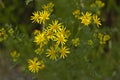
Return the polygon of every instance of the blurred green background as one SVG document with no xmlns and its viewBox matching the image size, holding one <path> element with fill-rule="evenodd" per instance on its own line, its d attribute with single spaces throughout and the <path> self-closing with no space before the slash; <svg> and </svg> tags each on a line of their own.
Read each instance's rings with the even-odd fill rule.
<svg viewBox="0 0 120 80">
<path fill-rule="evenodd" d="M 7 28 L 11 26 L 12 26 L 13 29 L 18 30 L 16 34 L 17 37 L 8 40 L 8 41 L 0 43 L 0 80 L 120 80 L 120 51 L 119 53 L 120 45 L 120 1 L 118 0 L 103 0 L 104 3 L 105 1 L 105 7 L 101 9 L 101 17 L 103 18 L 102 25 L 103 25 L 102 30 L 107 33 L 110 34 L 111 38 L 110 43 L 104 47 L 100 48 L 96 47 L 92 47 L 88 46 L 88 47 L 84 46 L 84 45 L 77 48 L 73 48 L 70 55 L 65 59 L 56 61 L 48 61 L 46 64 L 46 68 L 43 70 L 38 74 L 32 74 L 28 72 L 25 70 L 26 68 L 20 66 L 20 65 L 27 66 L 26 62 L 20 63 L 22 61 L 27 60 L 23 58 L 25 57 L 21 57 L 22 60 L 15 64 L 12 63 L 10 56 L 8 53 L 12 50 L 15 49 L 21 53 L 28 58 L 32 56 L 31 54 L 34 52 L 33 46 L 34 48 L 34 46 L 31 39 L 33 30 L 38 28 L 41 26 L 39 25 L 34 23 L 32 24 L 30 20 L 30 17 L 34 11 L 41 10 L 41 5 L 42 5 L 48 2 L 53 2 L 55 5 L 55 9 L 53 17 L 58 19 L 67 27 L 77 26 L 77 23 L 75 24 L 72 23 L 74 19 L 72 15 L 72 13 L 80 3 L 80 1 L 85 1 L 83 0 L 32 0 L 25 0 L 27 1 L 21 0 L 0 0 L 0 28 L 3 27 Z M 85 0 L 86 3 L 90 2 L 89 0 Z M 29 3 L 26 2 L 28 1 Z"/>
</svg>

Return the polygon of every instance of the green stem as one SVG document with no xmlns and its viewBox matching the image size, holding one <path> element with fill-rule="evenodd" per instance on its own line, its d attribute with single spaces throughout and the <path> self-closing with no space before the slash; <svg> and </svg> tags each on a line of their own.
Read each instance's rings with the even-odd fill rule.
<svg viewBox="0 0 120 80">
<path fill-rule="evenodd" d="M 43 32 L 45 29 L 45 24 L 43 24 L 42 29 Z"/>
</svg>

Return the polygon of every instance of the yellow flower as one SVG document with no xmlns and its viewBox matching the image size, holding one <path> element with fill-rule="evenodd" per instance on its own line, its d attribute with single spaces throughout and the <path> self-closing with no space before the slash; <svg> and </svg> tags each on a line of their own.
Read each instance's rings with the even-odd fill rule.
<svg viewBox="0 0 120 80">
<path fill-rule="evenodd" d="M 106 44 L 106 43 L 110 38 L 110 36 L 106 34 L 107 35 L 105 35 L 101 33 L 100 34 L 99 32 L 98 37 L 100 41 L 100 44 Z"/>
<path fill-rule="evenodd" d="M 44 50 L 44 48 L 40 46 L 40 47 L 35 50 L 35 53 L 38 54 L 42 54 Z"/>
<path fill-rule="evenodd" d="M 62 47 L 59 52 L 60 52 L 60 58 L 64 58 L 63 59 L 68 56 L 67 55 L 69 52 L 70 54 L 69 47 L 68 49 L 65 45 L 65 47 Z"/>
<path fill-rule="evenodd" d="M 51 2 L 47 4 L 42 6 L 42 7 L 45 11 L 49 11 L 51 14 L 53 11 L 54 4 Z"/>
<path fill-rule="evenodd" d="M 14 62 L 16 62 L 18 57 L 21 55 L 15 51 L 14 51 L 10 53 L 11 57 L 12 57 Z"/>
<path fill-rule="evenodd" d="M 31 15 L 31 20 L 34 20 L 31 22 L 36 22 L 42 24 L 43 23 L 44 24 L 46 20 L 49 20 L 50 13 L 47 11 L 40 11 L 42 12 L 38 11 L 36 12 L 34 12 L 32 17 Z"/>
<path fill-rule="evenodd" d="M 63 26 L 60 28 L 60 31 L 58 33 L 62 35 L 64 35 L 65 38 L 68 38 L 70 35 L 70 31 L 65 29 L 67 28 Z"/>
<path fill-rule="evenodd" d="M 54 32 L 55 32 L 59 31 L 62 25 L 60 24 L 62 23 L 58 23 L 58 20 L 52 21 L 52 24 L 49 24 L 49 25 L 48 29 L 49 28 Z"/>
<path fill-rule="evenodd" d="M 72 39 L 72 44 L 76 47 L 80 45 L 80 41 L 79 38 L 74 38 L 76 39 Z"/>
<path fill-rule="evenodd" d="M 47 39 L 46 41 L 45 33 L 44 32 L 40 33 L 36 35 L 35 34 L 34 41 L 37 45 L 40 45 L 40 47 L 45 46 L 43 45 L 47 44 Z"/>
<path fill-rule="evenodd" d="M 55 49 L 52 47 L 49 48 L 51 49 L 47 49 L 47 54 L 46 52 L 47 56 L 45 57 L 50 57 L 50 59 L 55 60 L 56 60 L 57 56 Z"/>
<path fill-rule="evenodd" d="M 60 44 L 63 45 L 67 42 L 67 40 L 64 35 L 57 33 L 56 34 L 56 38 L 54 39 L 56 42 L 58 46 Z"/>
<path fill-rule="evenodd" d="M 75 17 L 75 18 L 79 19 L 80 14 L 80 10 L 76 9 L 78 10 L 73 11 L 73 13 L 72 13 Z"/>
<path fill-rule="evenodd" d="M 55 39 L 55 35 L 53 31 L 49 29 L 44 30 L 46 31 L 46 35 L 48 40 L 51 40 L 49 39 L 54 40 Z"/>
<path fill-rule="evenodd" d="M 98 7 L 100 8 L 104 7 L 105 4 L 100 0 L 96 0 L 95 2 Z"/>
<path fill-rule="evenodd" d="M 106 44 L 106 40 L 107 42 L 110 38 L 110 36 L 109 35 L 104 35 L 103 39 L 103 43 Z"/>
<path fill-rule="evenodd" d="M 31 16 L 31 20 L 34 20 L 31 22 L 35 22 L 40 23 L 40 19 L 39 16 L 40 18 L 39 11 L 37 11 L 33 13 L 33 16 Z"/>
<path fill-rule="evenodd" d="M 33 72 L 34 73 L 38 72 L 39 70 L 45 68 L 45 66 L 42 60 L 40 61 L 39 62 L 37 57 L 36 57 L 34 58 L 32 59 L 34 60 L 30 59 L 28 61 L 28 67 L 29 71 Z"/>
<path fill-rule="evenodd" d="M 48 11 L 41 11 L 39 17 L 40 22 L 39 20 L 40 24 L 43 24 L 41 23 L 45 24 L 45 21 L 51 19 L 49 18 L 50 14 Z"/>
<path fill-rule="evenodd" d="M 36 29 L 37 30 L 34 30 L 33 34 L 35 35 L 40 34 L 40 31 Z"/>
<path fill-rule="evenodd" d="M 100 24 L 101 26 L 100 18 L 98 18 L 98 16 L 94 14 L 93 16 L 93 20 L 94 22 L 97 26 L 98 28 Z"/>
<path fill-rule="evenodd" d="M 91 23 L 91 13 L 87 12 L 84 14 L 83 12 L 82 15 L 80 18 L 82 20 L 81 24 L 82 23 L 87 26 Z"/>
<path fill-rule="evenodd" d="M 14 58 L 19 57 L 21 55 L 15 51 L 14 51 L 10 53 L 11 57 Z"/>
</svg>

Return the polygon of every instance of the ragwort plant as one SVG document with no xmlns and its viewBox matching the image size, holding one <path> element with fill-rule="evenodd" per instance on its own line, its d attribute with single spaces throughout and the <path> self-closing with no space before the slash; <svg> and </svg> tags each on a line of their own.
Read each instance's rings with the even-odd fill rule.
<svg viewBox="0 0 120 80">
<path fill-rule="evenodd" d="M 103 45 L 107 45 L 110 39 L 110 35 L 107 34 L 101 30 L 102 28 L 102 20 L 100 17 L 101 14 L 100 9 L 105 5 L 101 0 L 89 1 L 87 2 L 83 0 L 79 0 L 82 2 L 77 1 L 75 2 L 76 4 L 76 9 L 75 9 L 71 12 L 71 16 L 75 18 L 72 21 L 72 25 L 73 27 L 71 28 L 70 28 L 63 23 L 57 18 L 52 18 L 54 13 L 55 7 L 56 5 L 52 2 L 50 2 L 41 6 L 41 10 L 35 11 L 32 14 L 30 18 L 30 19 L 33 24 L 37 24 L 40 25 L 41 28 L 35 29 L 32 34 L 31 42 L 33 46 L 33 53 L 28 54 L 31 56 L 26 57 L 21 53 L 25 51 L 18 51 L 14 49 L 11 49 L 10 55 L 13 61 L 14 62 L 18 64 L 23 64 L 21 59 L 27 60 L 23 63 L 26 64 L 24 70 L 27 70 L 35 74 L 40 72 L 39 71 L 42 69 L 48 68 L 46 66 L 48 60 L 55 61 L 59 61 L 59 60 L 68 58 L 69 59 L 70 54 L 74 55 L 75 50 L 80 48 L 83 46 L 85 51 L 86 49 L 87 51 L 88 45 L 90 49 L 95 49 L 92 47 L 104 48 Z M 16 32 L 17 34 L 19 32 L 18 28 L 17 30 L 11 27 L 7 29 L 3 28 L 0 28 L 0 42 L 7 42 L 7 39 L 8 38 L 12 38 L 8 40 L 13 40 L 17 42 L 22 42 L 24 38 L 25 37 L 27 37 L 23 34 L 22 34 L 24 37 L 16 36 Z M 84 60 L 88 60 L 88 56 L 84 56 Z M 21 49 L 19 50 L 23 50 L 25 49 Z M 19 33 L 20 36 L 21 33 Z M 75 26 L 74 26 L 73 25 L 77 25 Z"/>
</svg>

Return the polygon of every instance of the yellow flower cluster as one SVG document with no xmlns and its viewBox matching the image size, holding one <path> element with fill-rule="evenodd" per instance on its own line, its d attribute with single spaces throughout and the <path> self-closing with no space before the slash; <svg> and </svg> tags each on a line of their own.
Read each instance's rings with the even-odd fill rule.
<svg viewBox="0 0 120 80">
<path fill-rule="evenodd" d="M 36 73 L 41 69 L 45 68 L 44 62 L 41 60 L 39 61 L 37 57 L 32 58 L 34 59 L 29 59 L 28 62 L 29 66 L 28 67 L 29 71 L 34 72 L 32 73 Z"/>
<path fill-rule="evenodd" d="M 104 7 L 105 4 L 100 0 L 96 0 L 94 4 L 93 2 L 90 6 L 91 7 L 99 7 L 100 8 Z"/>
<path fill-rule="evenodd" d="M 33 13 L 33 17 L 32 15 L 31 18 L 32 22 L 35 22 L 41 24 L 45 24 L 45 21 L 51 19 L 49 17 L 50 15 L 53 11 L 54 4 L 52 3 L 47 3 L 49 4 L 45 5 L 42 6 L 43 10 L 41 11 L 37 11 Z"/>
<path fill-rule="evenodd" d="M 46 27 L 43 32 L 41 32 L 35 31 L 34 34 L 35 34 L 34 41 L 36 44 L 37 45 L 40 47 L 34 51 L 37 53 L 42 53 L 44 51 L 44 47 L 47 45 L 49 46 L 50 43 L 50 48 L 46 49 L 47 53 L 46 51 L 47 57 L 50 57 L 50 59 L 55 60 L 57 59 L 58 55 L 60 55 L 60 58 L 64 58 L 68 55 L 65 54 L 70 53 L 69 49 L 66 45 L 67 40 L 70 35 L 70 31 L 65 29 L 64 25 L 61 24 L 63 23 L 59 23 L 58 20 L 54 20 L 53 22 L 52 20 L 52 24 L 48 24 L 50 25 Z M 58 54 L 59 53 L 61 54 Z"/>
<path fill-rule="evenodd" d="M 8 37 L 7 33 L 6 32 L 5 28 L 1 28 L 0 31 L 0 42 L 1 42 L 7 39 Z"/>
<path fill-rule="evenodd" d="M 79 10 L 75 10 L 73 13 L 73 14 L 75 17 L 76 18 L 81 20 L 81 23 L 85 25 L 86 26 L 87 26 L 92 22 L 97 25 L 98 28 L 101 24 L 100 18 L 97 18 L 99 17 L 95 14 L 92 15 L 92 13 L 88 12 L 85 13 L 81 12 L 82 16 L 80 15 L 80 11 Z"/>
<path fill-rule="evenodd" d="M 42 6 L 42 9 L 49 12 L 50 13 L 54 12 L 53 11 L 54 4 L 51 2 L 47 4 Z"/>
<path fill-rule="evenodd" d="M 33 16 L 31 16 L 31 20 L 33 20 L 33 22 L 36 22 L 41 24 L 42 22 L 44 29 L 42 31 L 38 30 L 35 30 L 33 34 L 34 34 L 34 41 L 38 47 L 35 51 L 38 55 L 39 54 L 46 53 L 46 57 L 48 57 L 53 60 L 57 60 L 57 58 L 63 58 L 67 57 L 67 54 L 70 53 L 70 49 L 68 48 L 66 44 L 70 35 L 70 31 L 65 29 L 67 28 L 61 23 L 57 20 L 52 20 L 52 23 L 51 23 L 47 25 L 48 26 L 44 25 L 46 20 L 50 19 L 49 17 L 50 15 L 53 11 L 54 4 L 52 3 L 48 3 L 47 5 L 43 5 L 42 8 L 45 11 L 41 12 L 37 11 L 38 12 L 33 13 Z"/>
<path fill-rule="evenodd" d="M 43 11 L 38 11 L 33 13 L 33 16 L 31 16 L 31 20 L 33 20 L 33 22 L 36 22 L 43 25 L 43 30 L 42 31 L 38 30 L 36 30 L 33 32 L 34 36 L 34 42 L 36 43 L 37 47 L 37 49 L 35 51 L 36 54 L 40 54 L 45 53 L 46 55 L 46 57 L 48 57 L 52 60 L 57 60 L 57 58 L 63 58 L 63 59 L 68 56 L 66 55 L 70 53 L 70 48 L 67 47 L 67 44 L 66 44 L 70 35 L 70 31 L 65 29 L 67 28 L 61 23 L 57 20 L 52 20 L 52 23 L 45 25 L 46 21 L 50 19 L 49 17 L 50 15 L 53 11 L 54 4 L 52 3 L 48 3 L 47 5 L 43 5 L 42 7 Z M 35 57 L 33 60 L 31 59 L 28 60 L 29 65 L 28 67 L 29 71 L 33 72 L 34 73 L 38 72 L 39 70 L 44 68 L 45 66 L 43 62 L 44 61 L 38 61 L 38 58 Z"/>
<path fill-rule="evenodd" d="M 110 36 L 106 34 L 105 35 L 101 33 L 98 33 L 98 39 L 100 40 L 100 44 L 106 44 L 106 43 L 110 38 Z"/>
<path fill-rule="evenodd" d="M 21 54 L 16 51 L 12 51 L 10 54 L 13 60 L 13 62 L 16 62 L 20 55 Z"/>
<path fill-rule="evenodd" d="M 49 20 L 50 13 L 47 11 L 36 11 L 38 12 L 34 12 L 33 15 L 32 17 L 31 15 L 31 20 L 33 20 L 33 22 L 36 22 L 40 24 L 45 24 L 45 21 L 48 20 Z"/>
</svg>

